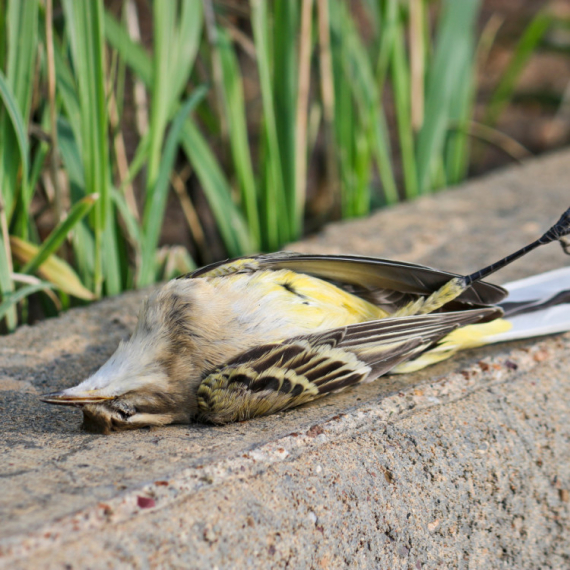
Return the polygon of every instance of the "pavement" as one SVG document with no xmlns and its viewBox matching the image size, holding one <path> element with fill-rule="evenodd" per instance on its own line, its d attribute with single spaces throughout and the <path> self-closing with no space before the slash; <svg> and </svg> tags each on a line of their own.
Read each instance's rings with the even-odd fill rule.
<svg viewBox="0 0 570 570">
<path fill-rule="evenodd" d="M 38 395 L 72 386 L 97 369 L 135 326 L 139 303 L 149 292 L 140 290 L 78 309 L 0 338 L 0 568 L 318 568 L 530 568 L 570 568 L 570 334 L 474 349 L 416 374 L 387 377 L 281 414 L 222 427 L 198 425 L 157 428 L 100 436 L 81 431 L 81 411 L 41 404 Z M 538 237 L 570 204 L 570 151 L 563 151 L 474 180 L 450 191 L 395 206 L 364 219 L 332 224 L 319 234 L 288 248 L 303 252 L 356 253 L 418 262 L 459 273 L 471 272 Z M 504 270 L 493 280 L 498 283 L 570 264 L 558 244 L 550 244 Z"/>
</svg>

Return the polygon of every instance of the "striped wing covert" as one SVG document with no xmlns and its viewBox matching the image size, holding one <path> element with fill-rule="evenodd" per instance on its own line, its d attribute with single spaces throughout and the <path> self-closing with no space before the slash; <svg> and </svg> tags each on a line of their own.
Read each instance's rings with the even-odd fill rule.
<svg viewBox="0 0 570 570">
<path fill-rule="evenodd" d="M 288 339 L 280 343 L 265 344 L 246 351 L 205 375 L 197 391 L 198 412 L 197 420 L 220 424 L 270 414 L 302 404 L 325 395 L 365 381 L 371 381 L 387 372 L 400 363 L 415 357 L 456 328 L 479 321 L 496 309 L 486 308 L 452 313 L 443 313 L 370 321 L 316 334 Z"/>
</svg>

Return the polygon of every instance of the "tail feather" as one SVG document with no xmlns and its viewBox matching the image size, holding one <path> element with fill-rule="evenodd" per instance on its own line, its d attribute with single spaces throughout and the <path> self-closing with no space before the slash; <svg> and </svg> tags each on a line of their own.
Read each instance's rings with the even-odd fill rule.
<svg viewBox="0 0 570 570">
<path fill-rule="evenodd" d="M 508 291 L 508 298 L 500 304 L 502 306 L 511 302 L 527 302 L 532 299 L 546 299 L 554 296 L 562 291 L 570 289 L 570 266 L 557 269 L 508 283 L 502 286 Z"/>
<path fill-rule="evenodd" d="M 518 315 L 507 319 L 512 325 L 512 328 L 505 332 L 485 337 L 485 344 L 535 337 L 565 332 L 570 330 L 570 304 L 566 303 L 535 312 Z"/>
<path fill-rule="evenodd" d="M 505 312 L 505 319 L 509 321 L 512 326 L 510 330 L 489 336 L 485 338 L 486 343 L 493 343 L 558 333 L 570 331 L 570 267 L 565 267 L 509 283 L 503 286 L 509 291 L 508 297 L 501 305 Z"/>
<path fill-rule="evenodd" d="M 442 339 L 433 347 L 412 360 L 401 364 L 391 371 L 395 373 L 406 373 L 413 372 L 452 356 L 458 351 L 494 343 L 523 339 L 570 331 L 570 266 L 509 283 L 504 286 L 510 294 L 501 305 L 505 313 L 504 317 L 487 323 L 473 324 L 458 328 Z"/>
</svg>

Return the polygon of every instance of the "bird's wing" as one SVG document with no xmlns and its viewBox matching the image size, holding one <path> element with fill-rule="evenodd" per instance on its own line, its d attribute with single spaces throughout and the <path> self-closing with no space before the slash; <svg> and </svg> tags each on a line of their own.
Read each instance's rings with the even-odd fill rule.
<svg viewBox="0 0 570 570">
<path fill-rule="evenodd" d="M 251 272 L 267 269 L 287 269 L 331 281 L 344 287 L 351 292 L 381 306 L 398 308 L 419 295 L 429 295 L 458 275 L 416 264 L 368 257 L 344 255 L 324 255 L 302 254 L 290 252 L 278 252 L 276 253 L 242 258 L 213 264 L 200 269 L 193 273 L 192 277 L 222 276 L 240 272 Z M 486 282 L 477 282 L 455 300 L 462 306 L 456 304 L 451 310 L 462 308 L 466 305 L 493 305 L 504 299 L 507 293 L 503 288 Z"/>
<path fill-rule="evenodd" d="M 299 405 L 324 395 L 364 381 L 370 381 L 387 372 L 400 363 L 416 356 L 456 328 L 482 320 L 495 310 L 483 308 L 453 313 L 442 313 L 399 318 L 389 318 L 352 325 L 319 333 L 292 338 L 280 343 L 260 345 L 233 358 L 206 375 L 197 390 L 198 413 L 196 419 L 220 424 L 269 414 Z"/>
</svg>

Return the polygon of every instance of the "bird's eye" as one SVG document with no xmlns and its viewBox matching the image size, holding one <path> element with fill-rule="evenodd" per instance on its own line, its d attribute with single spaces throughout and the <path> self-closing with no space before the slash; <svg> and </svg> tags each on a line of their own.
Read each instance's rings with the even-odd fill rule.
<svg viewBox="0 0 570 570">
<path fill-rule="evenodd" d="M 133 405 L 121 402 L 117 404 L 119 405 L 115 405 L 115 410 L 121 419 L 125 421 L 129 419 L 129 418 L 137 413 L 136 409 Z"/>
<path fill-rule="evenodd" d="M 119 416 L 124 420 L 127 420 L 132 414 L 123 410 L 119 409 L 118 412 Z"/>
</svg>

